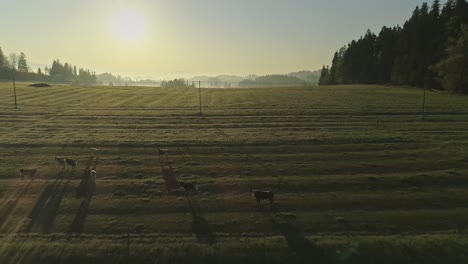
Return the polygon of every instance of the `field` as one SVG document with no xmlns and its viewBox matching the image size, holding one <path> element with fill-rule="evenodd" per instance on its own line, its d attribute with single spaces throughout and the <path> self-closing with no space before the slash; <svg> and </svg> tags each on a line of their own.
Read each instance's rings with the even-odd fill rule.
<svg viewBox="0 0 468 264">
<path fill-rule="evenodd" d="M 0 83 L 0 263 L 295 263 L 468 263 L 468 150 L 468 97 L 428 90 L 425 117 L 421 116 L 422 90 L 405 87 L 375 86 L 342 86 L 278 89 L 202 89 L 203 116 L 198 114 L 198 90 L 124 87 L 84 87 L 56 86 L 49 88 L 32 88 L 23 83 L 17 84 L 18 110 L 13 109 L 12 84 Z M 89 202 L 76 195 L 81 180 L 94 165 L 97 172 L 96 189 Z M 167 174 L 169 164 L 176 179 L 198 183 L 199 193 L 187 197 L 181 188 L 169 188 Z M 275 203 L 271 208 L 265 200 L 258 206 L 250 194 L 252 189 L 267 189 L 275 192 Z M 61 170 L 54 161 L 55 156 L 78 158 L 78 168 Z M 21 179 L 18 172 L 22 168 L 39 169 L 35 180 Z M 102 148 L 99 159 L 91 158 L 90 147 Z M 168 149 L 169 156 L 158 156 L 158 148 Z"/>
</svg>

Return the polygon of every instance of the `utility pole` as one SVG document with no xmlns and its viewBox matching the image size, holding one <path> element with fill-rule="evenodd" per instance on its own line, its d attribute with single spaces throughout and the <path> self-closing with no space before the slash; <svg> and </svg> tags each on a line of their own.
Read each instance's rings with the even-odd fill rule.
<svg viewBox="0 0 468 264">
<path fill-rule="evenodd" d="M 13 81 L 14 95 L 14 106 L 16 110 L 17 108 L 17 103 L 16 88 L 15 77 L 13 77 Z"/>
<path fill-rule="evenodd" d="M 424 87 L 423 90 L 424 91 L 423 93 L 423 97 L 422 110 L 421 117 L 423 120 L 425 112 L 426 94 L 426 87 Z"/>
<path fill-rule="evenodd" d="M 199 113 L 201 116 L 202 112 L 202 104 L 201 89 L 201 81 L 199 81 Z"/>
</svg>

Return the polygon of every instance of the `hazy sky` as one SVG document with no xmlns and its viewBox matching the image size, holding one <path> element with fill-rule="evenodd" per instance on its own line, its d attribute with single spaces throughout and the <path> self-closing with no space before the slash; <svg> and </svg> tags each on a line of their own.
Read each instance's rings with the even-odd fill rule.
<svg viewBox="0 0 468 264">
<path fill-rule="evenodd" d="M 78 66 L 94 69 L 97 73 L 110 72 L 123 75 L 155 77 L 230 74 L 245 75 L 249 74 L 284 73 L 300 70 L 314 70 L 331 61 L 334 51 L 363 34 L 369 28 L 376 32 L 384 25 L 392 26 L 404 23 L 416 6 L 425 1 L 411 0 L 239 0 L 136 0 L 128 1 L 102 0 L 0 0 L 0 32 L 1 38 L 0 45 L 5 53 L 25 51 L 29 63 L 49 64 L 57 57 L 63 62 L 70 62 Z"/>
</svg>

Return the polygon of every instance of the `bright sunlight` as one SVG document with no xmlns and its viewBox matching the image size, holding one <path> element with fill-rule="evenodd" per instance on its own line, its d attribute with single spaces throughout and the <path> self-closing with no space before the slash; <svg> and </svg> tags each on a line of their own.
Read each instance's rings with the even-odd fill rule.
<svg viewBox="0 0 468 264">
<path fill-rule="evenodd" d="M 114 15 L 113 25 L 114 31 L 118 37 L 124 40 L 129 41 L 137 41 L 142 39 L 145 32 L 144 28 L 145 24 L 142 15 L 137 12 L 133 10 L 122 10 L 118 12 Z"/>
</svg>

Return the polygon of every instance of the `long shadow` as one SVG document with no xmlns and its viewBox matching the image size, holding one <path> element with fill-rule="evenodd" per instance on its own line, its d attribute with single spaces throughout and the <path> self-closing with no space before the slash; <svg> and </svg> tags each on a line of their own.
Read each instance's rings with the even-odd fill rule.
<svg viewBox="0 0 468 264">
<path fill-rule="evenodd" d="M 215 236 L 209 224 L 203 216 L 200 210 L 199 204 L 195 197 L 190 194 L 191 193 L 186 193 L 186 197 L 193 217 L 192 226 L 192 230 L 196 235 L 199 243 L 208 244 L 215 244 L 216 240 Z"/>
<path fill-rule="evenodd" d="M 289 222 L 278 221 L 274 216 L 270 216 L 272 222 L 279 232 L 284 236 L 288 244 L 289 250 L 289 259 L 288 263 L 316 263 L 320 264 L 325 263 L 329 263 L 324 252 L 322 248 L 308 240 L 304 235 Z"/>
<path fill-rule="evenodd" d="M 31 179 L 27 184 L 27 185 L 23 187 L 21 191 L 17 192 L 9 197 L 1 204 L 0 211 L 0 230 L 3 226 L 3 225 L 16 206 L 18 202 L 22 197 L 27 190 L 33 179 Z M 8 198 L 13 197 L 11 196 L 16 196 L 16 199 L 12 200 Z"/>
<path fill-rule="evenodd" d="M 84 229 L 84 224 L 85 224 L 88 213 L 90 202 L 90 200 L 84 199 L 81 203 L 76 215 L 68 231 L 69 234 L 79 234 L 83 233 Z"/>
<path fill-rule="evenodd" d="M 13 197 L 15 197 L 22 196 L 27 190 L 29 186 L 32 182 L 34 180 L 33 178 L 25 185 L 27 186 L 22 187 L 20 191 L 19 189 L 21 186 L 20 184 L 16 184 L 13 188 L 17 191 L 11 193 L 6 197 L 4 198 L 0 204 L 0 208 L 1 207 L 5 205 L 10 201 L 11 201 Z"/>
<path fill-rule="evenodd" d="M 185 194 L 193 219 L 191 227 L 192 227 L 192 230 L 196 235 L 199 243 L 208 244 L 214 244 L 216 240 L 215 236 L 209 224 L 202 214 L 200 208 L 199 204 L 196 198 L 191 193 L 186 191 Z M 174 189 L 180 189 L 180 186 L 170 162 L 167 154 L 163 155 L 159 154 L 159 161 L 161 168 L 166 187 L 168 192 Z"/>
<path fill-rule="evenodd" d="M 77 190 L 77 198 L 84 197 L 86 197 L 87 193 L 88 183 L 90 179 L 90 174 L 89 174 L 91 166 L 93 163 L 94 158 L 92 155 L 88 160 L 87 165 L 85 169 L 82 174 L 82 179 L 80 182 L 80 184 Z M 98 157 L 95 161 L 93 168 L 93 170 L 95 170 L 99 159 Z"/>
<path fill-rule="evenodd" d="M 28 234 L 36 224 L 40 224 L 40 226 L 50 226 L 53 224 L 46 221 L 55 219 L 60 203 L 68 185 L 68 183 L 63 187 L 61 188 L 64 179 L 63 170 L 56 175 L 54 182 L 47 185 L 41 193 L 32 209 L 31 210 L 28 216 L 31 220 L 25 230 Z"/>
<path fill-rule="evenodd" d="M 57 215 L 60 204 L 68 188 L 69 182 L 66 182 L 62 187 L 52 194 L 52 195 L 44 206 L 38 219 L 37 223 L 42 233 L 50 233 L 52 230 L 54 221 Z"/>
<path fill-rule="evenodd" d="M 19 198 L 18 198 L 14 200 L 8 200 L 5 204 L 0 210 L 0 230 L 3 226 L 3 225 L 8 218 L 11 213 L 16 206 L 16 205 L 19 200 Z"/>
<path fill-rule="evenodd" d="M 98 161 L 100 160 L 98 156 L 95 161 L 93 156 L 92 155 L 88 161 L 87 166 L 83 174 L 82 179 L 79 186 L 77 196 L 84 198 L 81 203 L 76 214 L 74 219 L 68 231 L 68 234 L 79 234 L 83 233 L 85 224 L 89 209 L 90 204 L 95 191 L 96 185 L 94 181 L 90 177 L 89 171 L 94 160 L 94 164 L 92 168 L 94 170 L 96 170 Z"/>
<path fill-rule="evenodd" d="M 180 187 L 178 183 L 176 178 L 175 173 L 170 165 L 168 165 L 167 157 L 165 162 L 159 155 L 159 160 L 166 188 L 168 192 L 174 189 L 176 189 Z"/>
</svg>

